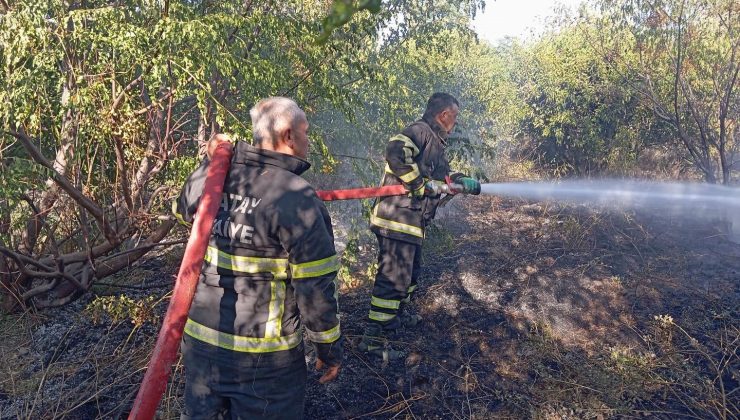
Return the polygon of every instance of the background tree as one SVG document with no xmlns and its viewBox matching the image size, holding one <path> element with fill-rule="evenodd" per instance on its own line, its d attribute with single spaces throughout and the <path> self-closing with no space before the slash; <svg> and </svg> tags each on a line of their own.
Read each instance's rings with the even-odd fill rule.
<svg viewBox="0 0 740 420">
<path fill-rule="evenodd" d="M 3 135 L 0 139 L 0 187 L 5 198 L 0 202 L 0 281 L 5 309 L 29 306 L 44 307 L 65 304 L 90 288 L 93 282 L 126 267 L 155 246 L 172 244 L 164 240 L 174 223 L 160 215 L 198 159 L 192 152 L 213 133 L 224 130 L 249 140 L 248 110 L 257 99 L 272 95 L 291 95 L 310 112 L 330 108 L 348 112 L 356 106 L 355 85 L 367 81 L 378 68 L 375 50 L 382 41 L 390 44 L 408 38 L 423 38 L 445 22 L 444 17 L 453 12 L 470 17 L 480 4 L 474 1 L 446 2 L 430 9 L 428 2 L 389 1 L 378 14 L 374 4 L 353 4 L 349 19 L 330 20 L 343 12 L 339 0 L 333 4 L 321 1 L 176 2 L 154 3 L 93 1 L 81 2 L 26 0 L 4 4 L 0 24 L 1 83 L 8 88 L 0 92 Z M 316 160 L 328 160 L 328 149 L 314 136 L 321 154 Z M 325 29 L 321 44 L 322 21 Z"/>
<path fill-rule="evenodd" d="M 615 69 L 606 62 L 590 47 L 589 39 L 594 36 L 595 28 L 581 22 L 544 37 L 530 48 L 526 57 L 521 57 L 519 65 L 526 69 L 525 76 L 520 82 L 522 97 L 526 104 L 526 113 L 520 121 L 525 149 L 547 169 L 558 175 L 588 176 L 603 173 L 634 164 L 637 155 L 645 144 L 644 127 L 640 127 L 638 95 L 627 79 L 632 75 L 627 67 Z"/>
<path fill-rule="evenodd" d="M 627 64 L 635 75 L 634 84 L 656 117 L 671 127 L 677 145 L 685 151 L 687 159 L 700 171 L 707 182 L 730 184 L 740 145 L 738 137 L 739 128 L 737 123 L 740 107 L 737 93 L 740 68 L 740 4 L 732 0 L 625 0 L 599 2 L 602 14 L 598 21 L 601 48 L 606 61 L 619 66 Z"/>
</svg>

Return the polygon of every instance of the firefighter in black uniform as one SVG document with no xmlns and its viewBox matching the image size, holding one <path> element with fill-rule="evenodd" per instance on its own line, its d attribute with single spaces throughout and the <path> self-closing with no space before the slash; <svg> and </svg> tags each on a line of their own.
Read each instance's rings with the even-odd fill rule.
<svg viewBox="0 0 740 420">
<path fill-rule="evenodd" d="M 453 96 L 445 93 L 435 93 L 428 100 L 426 109 L 421 119 L 410 125 L 389 140 L 385 152 L 386 164 L 382 185 L 406 185 L 410 195 L 379 198 L 373 207 L 370 218 L 370 228 L 376 235 L 379 243 L 378 268 L 371 299 L 367 326 L 359 348 L 363 351 L 386 358 L 400 357 L 401 353 L 388 347 L 384 337 L 401 327 L 413 327 L 420 321 L 420 317 L 403 310 L 417 287 L 421 263 L 421 249 L 425 228 L 434 217 L 440 198 L 438 187 L 449 175 L 453 182 L 462 186 L 462 193 L 480 194 L 480 184 L 476 180 L 458 173 L 450 174 L 450 166 L 445 154 L 448 135 L 455 126 L 460 104 Z"/>
<path fill-rule="evenodd" d="M 299 176 L 311 166 L 305 159 L 308 147 L 306 116 L 293 100 L 278 97 L 262 100 L 250 112 L 253 125 L 254 147 L 242 141 L 236 143 L 219 210 L 214 223 L 201 274 L 184 332 L 182 348 L 185 372 L 185 411 L 181 418 L 265 418 L 302 419 L 307 375 L 302 334 L 303 326 L 316 351 L 317 369 L 328 368 L 319 382 L 329 382 L 338 376 L 343 351 L 339 320 L 336 275 L 339 265 L 335 251 L 329 214 L 311 186 Z M 175 206 L 175 214 L 181 222 L 191 223 L 202 191 L 208 159 L 188 179 Z"/>
</svg>

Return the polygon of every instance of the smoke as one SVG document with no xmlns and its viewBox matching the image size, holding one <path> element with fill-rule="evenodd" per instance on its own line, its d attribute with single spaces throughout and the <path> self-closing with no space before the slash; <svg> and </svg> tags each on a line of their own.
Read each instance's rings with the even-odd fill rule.
<svg viewBox="0 0 740 420">
<path fill-rule="evenodd" d="M 665 212 L 665 214 L 679 214 L 695 217 L 719 218 L 732 224 L 734 240 L 740 240 L 740 189 L 716 185 L 692 183 L 668 183 L 644 181 L 614 180 L 595 181 L 531 182 L 482 184 L 481 189 L 482 194 L 541 201 L 546 200 L 590 204 L 621 209 L 640 209 Z"/>
</svg>

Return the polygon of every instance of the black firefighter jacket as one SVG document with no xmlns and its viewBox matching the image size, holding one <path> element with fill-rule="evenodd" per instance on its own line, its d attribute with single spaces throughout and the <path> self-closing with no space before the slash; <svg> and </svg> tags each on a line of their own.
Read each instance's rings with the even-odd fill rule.
<svg viewBox="0 0 740 420">
<path fill-rule="evenodd" d="M 309 163 L 296 157 L 256 148 L 239 140 L 236 145 L 224 188 L 221 204 L 214 223 L 195 296 L 184 333 L 201 342 L 230 351 L 257 357 L 264 361 L 274 360 L 276 364 L 290 363 L 303 357 L 301 324 L 305 326 L 308 339 L 314 343 L 319 358 L 332 366 L 340 361 L 342 348 L 338 310 L 336 275 L 339 265 L 334 246 L 332 229 L 328 212 L 309 183 L 299 176 L 310 167 Z M 187 180 L 173 210 L 180 222 L 192 222 L 202 191 L 208 164 L 207 159 Z"/>
<path fill-rule="evenodd" d="M 392 185 L 405 184 L 409 190 L 416 190 L 424 187 L 425 179 L 444 181 L 446 176 L 450 175 L 450 166 L 445 154 L 446 134 L 436 122 L 420 119 L 407 127 L 400 133 L 389 140 L 385 152 L 386 166 L 381 185 Z M 428 197 L 391 196 L 378 199 L 373 207 L 370 217 L 370 227 L 372 231 L 381 236 L 417 244 L 421 244 L 424 237 L 424 228 L 433 219 L 440 201 L 440 197 Z M 453 180 L 462 175 L 454 173 Z"/>
</svg>

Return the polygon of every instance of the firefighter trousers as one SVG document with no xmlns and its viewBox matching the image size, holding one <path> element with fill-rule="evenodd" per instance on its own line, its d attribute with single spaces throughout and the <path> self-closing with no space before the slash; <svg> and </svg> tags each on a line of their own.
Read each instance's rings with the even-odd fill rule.
<svg viewBox="0 0 740 420">
<path fill-rule="evenodd" d="M 281 419 L 290 420 L 303 418 L 307 371 L 304 358 L 278 364 L 261 361 L 258 354 L 254 363 L 245 363 L 241 354 L 228 355 L 224 350 L 198 341 L 184 334 L 182 343 L 183 363 L 185 372 L 184 411 L 181 415 L 181 420 L 198 419 Z"/>
<path fill-rule="evenodd" d="M 372 292 L 369 316 L 369 328 L 373 324 L 379 324 L 385 332 L 396 330 L 401 326 L 401 317 L 404 305 L 409 303 L 412 295 L 416 289 L 421 267 L 421 245 L 376 235 L 379 244 L 378 263 L 378 270 Z"/>
</svg>

